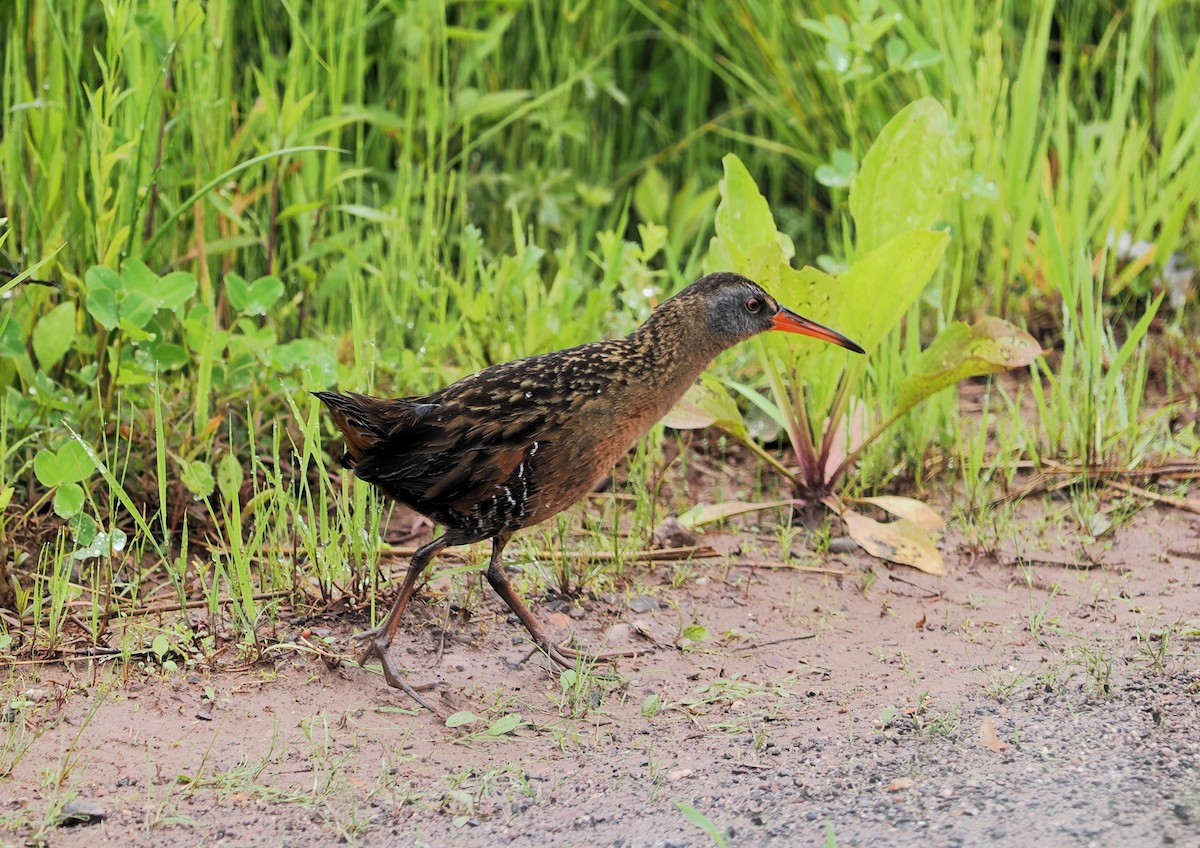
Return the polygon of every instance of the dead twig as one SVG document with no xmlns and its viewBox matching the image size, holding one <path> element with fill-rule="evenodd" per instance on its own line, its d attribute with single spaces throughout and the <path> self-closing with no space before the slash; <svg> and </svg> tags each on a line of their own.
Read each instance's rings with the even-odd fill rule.
<svg viewBox="0 0 1200 848">
<path fill-rule="evenodd" d="M 1200 515 L 1200 501 L 1194 499 L 1177 497 L 1153 492 L 1138 486 L 1114 480 L 1108 480 L 1107 485 L 1112 488 L 1142 497 L 1155 502 Z"/>
<path fill-rule="evenodd" d="M 787 570 L 799 573 L 808 573 L 839 576 L 855 576 L 858 572 L 849 570 L 812 566 L 806 566 L 793 563 L 765 560 L 739 560 L 732 563 L 732 567 L 743 568 L 773 570 Z"/>
<path fill-rule="evenodd" d="M 777 639 L 764 642 L 760 642 L 731 649 L 734 652 L 749 651 L 791 642 L 807 640 L 816 638 L 817 633 L 812 633 L 801 635 Z"/>
<path fill-rule="evenodd" d="M 1022 564 L 1044 565 L 1049 566 L 1070 568 L 1089 569 L 1103 565 L 1099 562 L 1059 558 L 1049 554 L 1037 552 L 1033 553 L 1022 553 L 1017 551 L 1003 550 L 998 550 L 992 553 L 998 564 L 1018 566 Z"/>
</svg>

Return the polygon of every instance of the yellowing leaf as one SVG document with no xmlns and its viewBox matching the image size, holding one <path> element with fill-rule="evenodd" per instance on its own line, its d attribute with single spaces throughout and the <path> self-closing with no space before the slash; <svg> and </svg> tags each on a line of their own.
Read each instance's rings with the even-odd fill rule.
<svg viewBox="0 0 1200 848">
<path fill-rule="evenodd" d="M 747 435 L 742 415 L 735 402 L 718 380 L 706 375 L 700 381 L 693 385 L 683 397 L 662 420 L 663 425 L 677 429 L 699 429 L 711 426 L 717 426 L 735 436 L 744 439 Z"/>
<path fill-rule="evenodd" d="M 908 519 L 924 530 L 934 532 L 942 530 L 945 525 L 944 519 L 928 505 L 915 499 L 896 496 L 877 496 L 854 499 L 856 502 L 874 505 L 898 517 Z"/>
<path fill-rule="evenodd" d="M 943 559 L 927 533 L 911 520 L 904 518 L 888 523 L 882 523 L 848 509 L 841 513 L 850 537 L 869 554 L 896 563 L 911 566 L 930 574 L 944 575 Z"/>
<path fill-rule="evenodd" d="M 1044 352 L 1036 340 L 1025 331 L 1000 318 L 986 317 L 972 326 L 958 321 L 946 327 L 917 359 L 912 370 L 898 388 L 896 414 L 902 414 L 932 394 L 969 377 L 1001 372 L 1028 365 Z"/>
<path fill-rule="evenodd" d="M 727 501 L 716 504 L 698 504 L 677 517 L 679 524 L 687 528 L 691 529 L 737 515 L 785 506 L 798 505 L 801 501 L 791 500 L 779 500 L 781 501 L 759 502 Z"/>
</svg>

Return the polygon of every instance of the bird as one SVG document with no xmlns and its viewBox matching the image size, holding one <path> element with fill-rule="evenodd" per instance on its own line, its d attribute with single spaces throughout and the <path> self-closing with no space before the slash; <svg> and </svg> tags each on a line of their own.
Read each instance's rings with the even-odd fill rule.
<svg viewBox="0 0 1200 848">
<path fill-rule="evenodd" d="M 324 405 L 345 440 L 344 466 L 391 498 L 440 524 L 445 532 L 415 551 L 389 614 L 380 625 L 355 636 L 368 642 L 359 665 L 378 657 L 387 684 L 405 692 L 424 708 L 437 712 L 402 676 L 389 654 L 396 630 L 424 569 L 442 549 L 491 539 L 491 555 L 485 578 L 529 632 L 535 645 L 561 666 L 572 667 L 579 652 L 557 643 L 512 587 L 501 562 L 502 553 L 514 532 L 548 520 L 590 492 L 654 424 L 664 417 L 719 353 L 762 332 L 774 330 L 806 335 L 862 354 L 865 350 L 844 335 L 781 306 L 763 287 L 738 273 L 721 272 L 705 275 L 662 303 L 629 335 L 492 365 L 427 395 L 391 399 L 328 391 L 313 392 Z"/>
</svg>

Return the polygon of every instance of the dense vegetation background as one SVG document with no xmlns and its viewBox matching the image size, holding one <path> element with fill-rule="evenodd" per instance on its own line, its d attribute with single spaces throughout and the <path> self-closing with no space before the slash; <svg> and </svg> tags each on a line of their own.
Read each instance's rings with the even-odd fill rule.
<svg viewBox="0 0 1200 848">
<path fill-rule="evenodd" d="M 996 315 L 1029 329 L 1050 353 L 1032 366 L 1020 392 L 999 392 L 981 427 L 963 425 L 952 392 L 941 392 L 865 453 L 846 484 L 853 492 L 886 489 L 895 478 L 946 481 L 975 508 L 1022 463 L 1060 462 L 1079 471 L 1082 532 L 1100 530 L 1086 480 L 1195 450 L 1195 221 L 1200 182 L 1200 19 L 1192 2 L 950 2 L 521 2 L 196 0 L 87 3 L 15 0 L 0 7 L 4 62 L 0 111 L 0 263 L 57 285 L 8 282 L 0 315 L 0 568 L 4 645 L 53 645 L 85 585 L 94 635 L 112 612 L 237 596 L 231 618 L 248 639 L 283 599 L 362 588 L 373 573 L 380 503 L 336 474 L 323 445 L 331 434 L 305 390 L 332 387 L 415 395 L 486 364 L 631 330 L 657 302 L 701 273 L 712 235 L 724 154 L 737 153 L 763 192 L 797 259 L 837 274 L 856 258 L 847 194 L 867 150 L 890 119 L 916 98 L 934 97 L 949 114 L 950 166 L 936 226 L 951 236 L 940 268 L 862 373 L 858 395 L 873 416 L 935 334 L 953 320 Z M 753 348 L 722 358 L 718 372 L 757 389 Z"/>
</svg>

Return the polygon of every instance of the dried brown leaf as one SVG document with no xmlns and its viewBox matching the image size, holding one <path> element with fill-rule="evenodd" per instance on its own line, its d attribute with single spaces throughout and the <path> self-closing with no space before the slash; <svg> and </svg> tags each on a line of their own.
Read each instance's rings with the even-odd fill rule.
<svg viewBox="0 0 1200 848">
<path fill-rule="evenodd" d="M 938 513 L 925 503 L 912 498 L 896 496 L 877 496 L 855 499 L 857 503 L 867 503 L 878 507 L 900 518 L 907 518 L 926 531 L 934 532 L 941 531 L 945 526 L 945 521 Z"/>
<path fill-rule="evenodd" d="M 841 514 L 851 538 L 871 555 L 899 564 L 912 566 L 924 572 L 940 576 L 945 573 L 943 559 L 927 532 L 910 519 L 903 518 L 887 523 L 879 522 L 846 508 Z"/>
<path fill-rule="evenodd" d="M 980 740 L 985 747 L 994 752 L 999 753 L 1008 748 L 1009 744 L 999 739 L 993 721 L 990 717 L 985 717 L 981 722 Z"/>
</svg>

